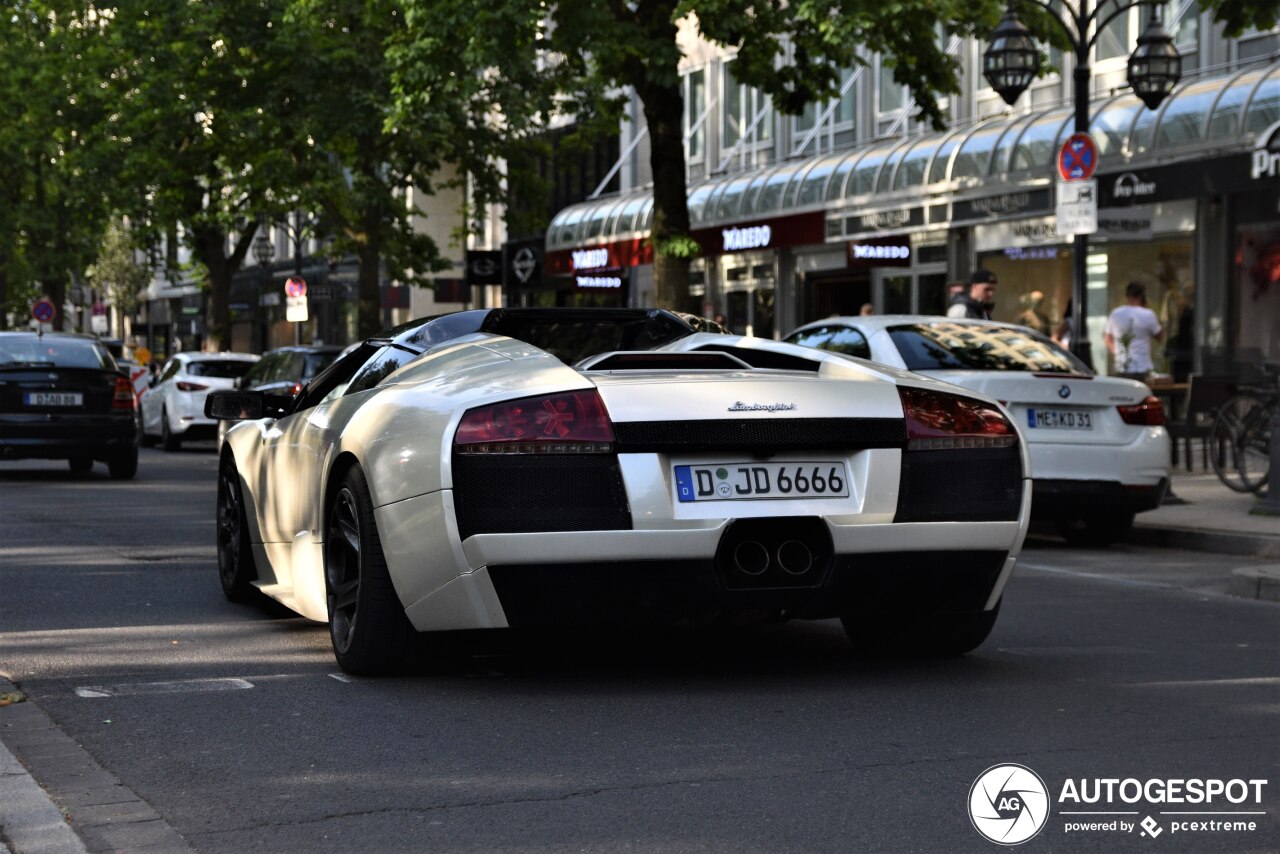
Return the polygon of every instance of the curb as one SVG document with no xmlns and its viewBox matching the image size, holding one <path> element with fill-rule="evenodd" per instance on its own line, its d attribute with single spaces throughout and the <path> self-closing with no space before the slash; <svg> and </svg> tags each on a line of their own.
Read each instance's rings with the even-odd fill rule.
<svg viewBox="0 0 1280 854">
<path fill-rule="evenodd" d="M 1125 540 L 1134 545 L 1152 546 L 1242 556 L 1266 558 L 1280 558 L 1280 537 L 1267 535 L 1216 531 L 1174 527 L 1156 527 L 1139 523 L 1135 525 Z"/>
<path fill-rule="evenodd" d="M 1239 596 L 1267 601 L 1280 602 L 1280 564 L 1258 567 L 1233 570 L 1231 591 Z"/>
<path fill-rule="evenodd" d="M 5 745 L 0 742 L 0 851 L 33 852 L 48 852 L 52 854 L 86 854 L 87 848 L 68 824 L 65 816 Z"/>
<path fill-rule="evenodd" d="M 85 852 L 146 852 L 152 854 L 190 854 L 191 848 L 158 813 L 94 760 L 89 754 L 65 733 L 31 700 L 0 708 L 0 821 L 4 839 L 15 852 L 46 852 L 53 854 L 81 854 Z M 16 792 L 35 790 L 43 801 L 39 822 L 31 825 L 31 836 L 21 840 L 14 831 L 22 827 L 23 816 L 9 800 L 10 786 Z M 9 680 L 0 676 L 0 693 L 19 691 Z M 2 759 L 11 756 L 17 773 L 10 774 Z M 57 816 L 57 829 L 49 825 L 50 814 Z"/>
</svg>

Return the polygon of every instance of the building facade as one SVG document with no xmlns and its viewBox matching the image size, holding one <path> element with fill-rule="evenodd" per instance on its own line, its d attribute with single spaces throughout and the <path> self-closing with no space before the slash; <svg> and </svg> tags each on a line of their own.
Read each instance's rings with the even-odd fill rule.
<svg viewBox="0 0 1280 854">
<path fill-rule="evenodd" d="M 794 117 L 777 114 L 763 95 L 733 80 L 733 52 L 716 49 L 682 29 L 688 198 L 692 229 L 703 250 L 691 273 L 692 311 L 724 317 L 732 331 L 779 338 L 801 323 L 837 313 L 854 314 L 868 301 L 881 313 L 944 313 L 948 282 L 964 281 L 973 269 L 986 266 L 1000 276 L 995 317 L 1055 327 L 1067 311 L 1072 291 L 1073 241 L 1058 235 L 1054 216 L 1058 151 L 1072 131 L 1071 57 L 1053 53 L 1049 58 L 1062 71 L 1039 79 L 1010 110 L 980 75 L 982 42 L 952 39 L 947 49 L 960 60 L 967 88 L 945 104 L 954 121 L 941 133 L 917 123 L 913 101 L 873 54 L 862 68 L 845 73 L 841 96 Z M 1125 64 L 1148 13 L 1139 8 L 1117 18 L 1099 37 L 1091 67 L 1091 133 L 1099 149 L 1099 225 L 1086 258 L 1089 331 L 1097 367 L 1108 365 L 1102 337 L 1108 311 L 1122 303 L 1126 283 L 1142 280 L 1167 331 L 1157 370 L 1218 369 L 1233 360 L 1280 359 L 1280 33 L 1263 31 L 1227 41 L 1194 2 L 1171 3 L 1163 16 L 1183 58 L 1183 82 L 1155 111 L 1147 109 L 1125 83 Z M 617 304 L 652 303 L 652 259 L 647 241 L 652 202 L 644 125 L 638 107 L 622 138 L 621 191 L 563 208 L 547 230 L 545 268 L 582 292 L 611 294 Z"/>
</svg>

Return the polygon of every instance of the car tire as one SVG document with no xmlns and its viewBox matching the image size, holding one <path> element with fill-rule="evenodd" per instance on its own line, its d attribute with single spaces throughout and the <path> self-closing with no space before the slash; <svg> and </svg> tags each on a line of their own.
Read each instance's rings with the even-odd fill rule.
<svg viewBox="0 0 1280 854">
<path fill-rule="evenodd" d="M 224 456 L 219 468 L 216 505 L 217 558 L 220 582 L 225 596 L 229 601 L 242 603 L 250 600 L 255 592 L 253 585 L 258 576 L 250 539 L 246 513 L 239 475 L 233 460 L 229 454 Z"/>
<path fill-rule="evenodd" d="M 174 452 L 181 449 L 182 440 L 180 436 L 171 432 L 167 411 L 162 410 L 161 415 L 162 447 L 167 452 Z"/>
<path fill-rule="evenodd" d="M 328 506 L 324 552 L 325 579 L 331 639 L 338 664 L 347 673 L 358 675 L 379 675 L 403 671 L 420 638 L 405 614 L 390 577 L 375 521 L 372 502 L 364 475 L 358 467 L 348 471 Z"/>
<path fill-rule="evenodd" d="M 1106 547 L 1126 537 L 1132 528 L 1134 520 L 1134 513 L 1114 513 L 1105 515 L 1099 514 L 1058 520 L 1057 531 L 1069 545 L 1079 547 Z"/>
<path fill-rule="evenodd" d="M 132 479 L 136 474 L 138 466 L 138 448 L 133 445 L 124 450 L 117 452 L 107 459 L 107 463 L 110 476 L 114 479 L 119 480 Z"/>
<path fill-rule="evenodd" d="M 841 622 L 849 639 L 859 654 L 869 657 L 927 656 L 932 657 L 954 657 L 969 653 L 984 643 L 998 620 L 1002 599 L 989 611 L 925 615 L 915 619 L 879 619 L 863 615 L 842 617 Z"/>
<path fill-rule="evenodd" d="M 92 470 L 94 463 L 92 456 L 86 455 L 78 455 L 68 459 L 68 464 L 71 472 L 75 474 L 85 474 Z"/>
</svg>

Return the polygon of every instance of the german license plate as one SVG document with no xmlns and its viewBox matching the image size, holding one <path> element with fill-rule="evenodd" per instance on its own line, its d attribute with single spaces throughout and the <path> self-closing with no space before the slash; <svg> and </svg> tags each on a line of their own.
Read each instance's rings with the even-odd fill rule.
<svg viewBox="0 0 1280 854">
<path fill-rule="evenodd" d="M 1031 428 L 1093 430 L 1092 413 L 1082 410 L 1056 409 L 1029 409 L 1027 414 L 1028 426 Z"/>
<path fill-rule="evenodd" d="M 24 403 L 28 406 L 40 406 L 67 407 L 83 405 L 83 395 L 79 393 L 59 392 L 30 392 L 24 394 Z"/>
<path fill-rule="evenodd" d="M 678 501 L 785 499 L 845 497 L 849 496 L 847 471 L 843 461 L 806 461 L 802 462 L 769 463 L 753 462 L 674 466 Z"/>
</svg>

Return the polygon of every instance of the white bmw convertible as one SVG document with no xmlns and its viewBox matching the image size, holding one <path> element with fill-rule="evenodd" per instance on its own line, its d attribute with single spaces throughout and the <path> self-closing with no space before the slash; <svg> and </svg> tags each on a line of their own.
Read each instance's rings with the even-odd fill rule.
<svg viewBox="0 0 1280 854">
<path fill-rule="evenodd" d="M 991 399 L 917 375 L 789 344 L 696 331 L 685 318 L 665 311 L 632 309 L 492 309 L 415 321 L 350 349 L 295 397 L 216 391 L 205 406 L 210 417 L 234 421 L 221 454 L 217 503 L 217 549 L 222 589 L 235 602 L 261 591 L 309 619 L 328 622 L 337 661 L 349 673 L 395 671 L 430 649 L 430 633 L 511 627 L 586 625 L 680 625 L 839 617 L 855 645 L 957 655 L 977 647 L 989 634 L 1026 531 L 1030 499 L 1027 454 L 1018 429 Z"/>
</svg>

